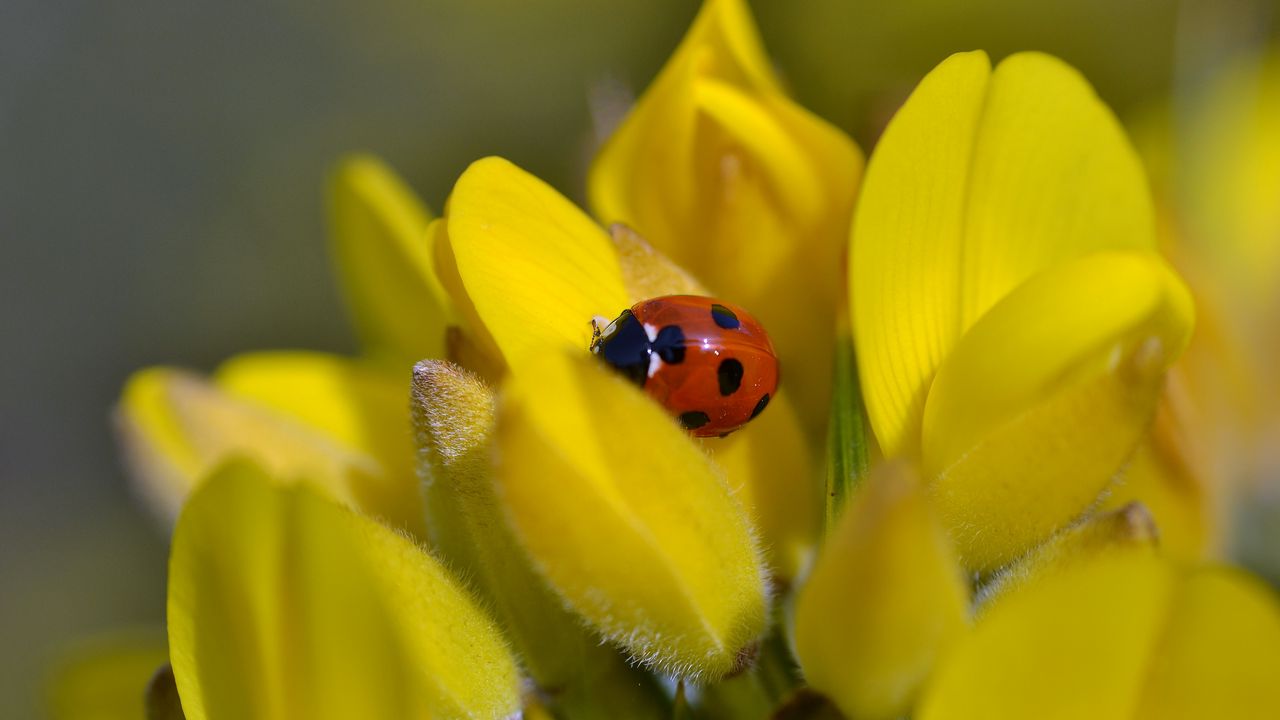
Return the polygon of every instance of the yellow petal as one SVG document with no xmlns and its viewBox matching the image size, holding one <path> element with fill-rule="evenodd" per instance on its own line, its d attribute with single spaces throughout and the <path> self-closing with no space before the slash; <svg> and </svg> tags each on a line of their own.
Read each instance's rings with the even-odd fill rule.
<svg viewBox="0 0 1280 720">
<path fill-rule="evenodd" d="M 1156 256 L 1146 253 L 1096 253 L 1039 274 L 1007 296 L 966 333 L 941 365 L 930 389 L 923 422 L 923 464 L 946 526 L 952 531 L 966 567 L 989 570 L 1008 561 L 1084 511 L 1107 486 L 1145 433 L 1155 410 L 1165 370 L 1185 346 L 1191 330 L 1192 305 L 1186 288 Z"/>
<path fill-rule="evenodd" d="M 367 156 L 353 156 L 340 163 L 331 180 L 329 194 L 332 250 L 345 294 L 365 350 L 399 366 L 406 374 L 413 361 L 429 357 L 444 357 L 444 329 L 450 314 L 446 296 L 435 275 L 428 213 L 406 185 L 380 160 Z"/>
<path fill-rule="evenodd" d="M 647 299 L 667 295 L 694 295 L 709 296 L 710 292 L 694 277 L 651 246 L 648 242 L 632 229 L 621 223 L 615 223 L 608 230 L 617 252 L 626 288 L 632 300 L 636 302 Z"/>
<path fill-rule="evenodd" d="M 868 413 L 880 445 L 887 456 L 898 456 L 918 445 L 919 423 L 931 377 L 958 337 L 959 271 L 964 240 L 965 185 L 990 75 L 990 64 L 984 52 L 954 54 L 926 76 L 888 125 L 869 161 L 853 223 L 849 271 L 851 318 Z"/>
<path fill-rule="evenodd" d="M 388 472 L 412 475 L 414 450 L 407 430 L 409 415 L 405 400 L 410 378 L 410 371 L 384 371 L 337 356 L 310 352 L 256 352 L 236 356 L 222 363 L 213 374 L 216 385 L 232 396 L 259 404 L 321 432 L 345 446 L 358 449 L 380 460 Z"/>
<path fill-rule="evenodd" d="M 966 627 L 968 591 L 944 533 L 933 518 L 918 480 L 899 465 L 888 465 L 872 475 L 854 497 L 825 544 L 810 577 L 800 590 L 796 603 L 794 635 L 797 655 L 809 684 L 834 700 L 846 716 L 860 718 L 895 718 L 904 716 L 937 662 Z"/>
<path fill-rule="evenodd" d="M 709 0 L 670 60 L 596 159 L 588 183 L 593 211 L 603 222 L 625 222 L 705 283 L 716 294 L 750 309 L 769 328 L 788 374 L 788 383 L 810 431 L 821 429 L 827 408 L 833 316 L 840 280 L 840 260 L 862 164 L 861 152 L 844 134 L 789 100 L 774 79 L 746 5 L 739 0 Z"/>
<path fill-rule="evenodd" d="M 483 328 L 513 372 L 558 346 L 584 350 L 589 346 L 593 316 L 614 317 L 630 304 L 614 247 L 603 229 L 543 182 L 501 158 L 487 158 L 472 164 L 456 183 L 447 211 L 447 235 L 459 287 L 449 287 L 464 314 L 473 327 Z"/>
<path fill-rule="evenodd" d="M 794 579 L 808 559 L 815 543 L 821 514 L 821 486 L 799 418 L 787 394 L 780 394 L 768 411 L 725 440 L 705 443 L 714 461 L 724 472 L 728 484 L 744 506 L 758 531 L 774 578 L 785 582 Z"/>
<path fill-rule="evenodd" d="M 1018 53 L 1003 60 L 992 73 L 978 131 L 973 141 L 965 219 L 961 289 L 961 325 L 966 328 L 1011 290 L 1040 270 L 1092 252 L 1106 250 L 1152 250 L 1155 246 L 1154 211 L 1143 166 L 1119 122 L 1077 71 L 1056 58 L 1039 53 Z"/>
<path fill-rule="evenodd" d="M 177 369 L 153 368 L 135 373 L 125 388 L 118 413 L 120 430 L 134 478 L 166 517 L 175 518 L 188 493 L 217 465 L 231 456 L 247 456 L 283 475 L 307 475 L 339 501 L 420 535 L 422 531 L 422 504 L 413 465 L 406 404 L 407 380 L 371 371 L 339 358 L 311 353 L 261 353 L 234 358 L 219 369 L 217 384 Z"/>
<path fill-rule="evenodd" d="M 534 373 L 513 375 L 504 391 L 498 414 L 498 488 L 517 536 L 546 580 L 577 613 L 604 636 L 626 648 L 638 660 L 667 672 L 715 679 L 741 667 L 765 625 L 764 571 L 745 514 L 705 457 L 668 416 L 645 395 L 587 355 L 545 353 Z"/>
<path fill-rule="evenodd" d="M 1176 580 L 1174 570 L 1148 553 L 1113 553 L 1026 586 L 1022 591 L 1008 597 L 982 619 L 939 668 L 915 715 L 922 720 L 1030 718 L 1086 718 L 1129 720 L 1146 671 L 1150 649 L 1160 632 Z"/>
<path fill-rule="evenodd" d="M 493 392 L 475 377 L 447 362 L 425 361 L 415 366 L 413 388 L 414 425 L 421 445 L 431 543 L 480 594 L 502 624 L 544 701 L 565 715 L 577 718 L 606 718 L 619 707 L 627 707 L 631 718 L 665 717 L 668 710 L 651 678 L 628 666 L 624 658 L 589 632 L 535 572 L 508 526 L 494 484 L 491 456 L 495 417 Z"/>
<path fill-rule="evenodd" d="M 139 630 L 121 631 L 86 641 L 67 651 L 58 661 L 48 685 L 48 710 L 52 720 L 143 720 L 146 716 L 144 702 L 149 681 L 168 660 L 163 631 Z"/>
<path fill-rule="evenodd" d="M 1271 590 L 1242 574 L 1219 568 L 1189 569 L 1138 548 L 1109 552 L 1017 589 L 990 611 L 940 668 L 916 716 L 924 720 L 948 718 L 1093 718 L 1270 717 L 1280 702 L 1280 608 Z"/>
<path fill-rule="evenodd" d="M 1152 430 L 1139 446 L 1118 480 L 1110 489 L 1103 505 L 1104 509 L 1117 508 L 1136 501 L 1149 508 L 1160 531 L 1160 545 L 1165 552 L 1187 560 L 1198 561 L 1213 557 L 1221 551 L 1222 513 L 1221 478 L 1212 478 L 1200 452 L 1205 446 L 1205 439 L 1184 426 L 1183 419 L 1190 410 L 1181 395 L 1180 373 L 1175 368 L 1162 395 Z"/>
<path fill-rule="evenodd" d="M 991 73 L 985 53 L 954 54 L 927 76 L 887 127 L 869 164 L 854 224 L 850 271 L 852 317 L 869 414 L 881 447 L 892 457 L 918 447 L 921 417 L 933 375 L 964 332 L 1007 293 L 1038 271 L 1101 249 L 1152 249 L 1154 242 L 1152 210 L 1140 164 L 1114 117 L 1079 74 L 1056 59 L 1031 52 L 1010 56 Z"/>
<path fill-rule="evenodd" d="M 1145 548 L 1153 552 L 1161 541 L 1161 533 L 1150 511 L 1140 503 L 1132 502 L 1114 510 L 1098 513 L 1075 525 L 1060 532 L 1008 567 L 981 588 L 978 611 L 984 613 L 997 604 L 1001 598 L 1014 594 L 1017 589 L 1048 575 L 1054 574 L 1117 549 Z"/>
<path fill-rule="evenodd" d="M 1198 570 L 1185 577 L 1173 604 L 1161 641 L 1154 647 L 1136 718 L 1155 720 L 1175 720 L 1213 717 L 1232 718 L 1262 718 L 1272 715 L 1280 705 L 1280 606 L 1273 590 L 1254 578 L 1231 568 L 1211 567 Z"/>
<path fill-rule="evenodd" d="M 218 471 L 191 497 L 176 527 L 171 554 L 168 608 L 169 638 L 174 674 L 187 720 L 210 718 L 503 717 L 519 708 L 517 669 L 494 624 L 479 610 L 433 558 L 402 535 L 328 501 L 301 484 L 282 485 L 251 464 L 231 464 Z"/>
</svg>

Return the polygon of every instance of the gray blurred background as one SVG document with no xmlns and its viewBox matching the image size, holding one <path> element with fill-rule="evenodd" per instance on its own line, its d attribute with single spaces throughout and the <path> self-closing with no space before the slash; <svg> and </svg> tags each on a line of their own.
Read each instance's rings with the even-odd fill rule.
<svg viewBox="0 0 1280 720">
<path fill-rule="evenodd" d="M 473 158 L 501 153 L 578 198 L 592 141 L 589 98 L 600 89 L 643 88 L 675 46 L 698 6 L 691 1 L 632 2 L 453 0 L 442 2 L 382 0 L 343 4 L 327 0 L 136 0 L 128 2 L 0 0 L 0 577 L 0 718 L 37 716 L 47 664 L 68 641 L 107 629 L 163 623 L 166 534 L 131 498 L 109 431 L 108 416 L 125 377 L 140 366 L 163 363 L 206 369 L 236 352 L 266 348 L 355 349 L 326 258 L 321 187 L 332 161 L 351 150 L 376 151 L 402 172 L 437 212 L 454 178 Z M 1079 67 L 1122 114 L 1167 94 L 1178 30 L 1175 3 L 1153 0 L 838 2 L 753 2 L 770 53 L 802 102 L 852 132 L 866 150 L 877 129 L 920 76 L 950 52 L 981 47 L 998 57 L 1023 48 L 1051 51 Z"/>
</svg>

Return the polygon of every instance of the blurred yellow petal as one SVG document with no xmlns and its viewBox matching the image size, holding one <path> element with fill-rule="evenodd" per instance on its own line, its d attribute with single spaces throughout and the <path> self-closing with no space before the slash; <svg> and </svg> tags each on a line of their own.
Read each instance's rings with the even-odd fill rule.
<svg viewBox="0 0 1280 720">
<path fill-rule="evenodd" d="M 118 632 L 84 641 L 59 657 L 47 687 L 47 709 L 52 720 L 143 720 L 146 716 L 145 702 L 148 683 L 168 659 L 163 631 L 134 630 Z"/>
<path fill-rule="evenodd" d="M 626 648 L 639 661 L 679 675 L 715 679 L 742 667 L 765 626 L 765 574 L 745 513 L 706 458 L 669 417 L 636 388 L 585 354 L 545 353 L 531 374 L 513 374 L 504 390 L 498 413 L 498 489 L 518 538 L 541 573 L 571 607 L 604 636 Z"/>
<path fill-rule="evenodd" d="M 1220 568 L 1189 570 L 1141 548 L 1108 552 L 1030 583 L 1002 598 L 940 667 L 916 716 L 924 720 L 948 718 L 1107 718 L 1270 717 L 1280 702 L 1280 609 L 1272 592 L 1256 581 Z"/>
<path fill-rule="evenodd" d="M 935 674 L 916 714 L 919 720 L 1029 718 L 1066 718 L 1129 719 L 1142 683 L 1150 650 L 1161 630 L 1175 581 L 1174 569 L 1145 553 L 1116 553 L 1027 585 L 1021 592 L 1006 598 L 980 622 Z"/>
<path fill-rule="evenodd" d="M 929 393 L 923 421 L 923 464 L 938 506 L 967 568 L 992 569 L 1018 555 L 1084 511 L 1108 484 L 1147 431 L 1163 382 L 1163 373 L 1186 345 L 1192 322 L 1191 298 L 1179 279 L 1152 253 L 1095 253 L 1040 273 L 1001 300 L 964 335 L 941 364 Z"/>
<path fill-rule="evenodd" d="M 1079 74 L 1058 60 L 1035 52 L 1012 55 L 991 72 L 985 53 L 954 54 L 928 75 L 888 126 L 869 165 L 854 224 L 850 271 L 853 322 L 870 417 L 881 446 L 892 457 L 917 448 L 925 402 L 933 376 L 963 334 L 1006 294 L 1033 275 L 1055 265 L 1099 250 L 1150 249 L 1154 244 L 1153 215 L 1141 165 L 1114 117 Z"/>
<path fill-rule="evenodd" d="M 809 685 L 832 698 L 847 716 L 861 719 L 904 717 L 935 665 L 967 625 L 968 591 L 945 534 L 932 516 L 926 497 L 916 478 L 900 465 L 890 464 L 872 475 L 854 496 L 827 541 L 795 604 L 795 650 Z"/>
<path fill-rule="evenodd" d="M 405 397 L 409 380 L 371 371 L 337 357 L 308 353 L 262 353 L 236 357 L 218 370 L 216 383 L 179 369 L 153 368 L 134 373 L 127 384 L 118 411 L 120 432 L 134 479 L 164 515 L 175 519 L 184 499 L 209 471 L 231 456 L 248 456 L 280 475 L 311 477 L 337 500 L 419 535 L 422 531 L 422 503 L 414 470 Z"/>
<path fill-rule="evenodd" d="M 1173 720 L 1217 717 L 1224 718 L 1266 718 L 1280 709 L 1280 606 L 1273 590 L 1258 580 L 1231 568 L 1211 567 L 1192 572 L 1184 580 L 1172 604 L 1161 641 L 1153 648 L 1150 667 L 1135 718 L 1155 720 Z"/>
<path fill-rule="evenodd" d="M 176 526 L 171 553 L 168 610 L 170 648 L 175 678 L 188 720 L 210 718 L 505 717 L 519 708 L 517 669 L 494 624 L 478 609 L 435 560 L 403 536 L 382 525 L 325 500 L 303 484 L 282 485 L 251 464 L 226 465 L 193 494 Z"/>
<path fill-rule="evenodd" d="M 444 330 L 450 313 L 447 298 L 435 275 L 431 235 L 427 231 L 430 214 L 390 168 L 373 156 L 353 156 L 343 161 L 332 176 L 329 193 L 332 250 L 345 294 L 365 350 L 400 366 L 406 372 L 413 361 L 429 357 L 444 357 Z"/>
<path fill-rule="evenodd" d="M 787 394 L 780 394 L 768 411 L 725 440 L 705 443 L 715 463 L 723 470 L 728 484 L 745 508 L 760 536 L 769 566 L 776 580 L 786 582 L 796 577 L 810 556 L 818 531 L 822 505 L 821 486 L 799 418 Z"/>
<path fill-rule="evenodd" d="M 690 87 L 696 78 L 705 74 L 725 79 L 758 92 L 781 92 L 748 11 L 742 0 L 712 0 L 705 2 L 685 38 L 603 150 L 592 167 L 589 188 L 593 210 L 605 222 L 627 222 L 647 236 L 652 233 L 666 240 L 680 228 L 679 216 L 694 212 L 697 178 L 690 173 L 670 172 L 696 151 L 694 139 L 697 118 Z M 635 225 L 631 216 L 636 211 L 652 216 L 644 226 Z M 690 247 L 658 245 L 670 254 Z"/>
<path fill-rule="evenodd" d="M 215 384 L 230 395 L 260 404 L 321 432 L 345 446 L 356 448 L 379 459 L 388 473 L 413 475 L 414 452 L 408 428 L 409 413 L 405 401 L 411 371 L 382 371 L 338 356 L 309 352 L 256 352 L 235 356 L 221 364 L 214 373 Z"/>
<path fill-rule="evenodd" d="M 555 348 L 587 349 L 591 335 L 591 320 L 598 315 L 613 318 L 630 304 L 614 247 L 607 233 L 549 186 L 505 160 L 491 157 L 473 163 L 456 183 L 447 208 L 447 235 L 458 284 L 450 288 L 463 314 L 474 313 L 468 320 L 472 327 L 483 328 L 513 371 Z M 447 269 L 442 275 L 447 288 L 452 284 Z"/>
<path fill-rule="evenodd" d="M 1280 208 L 1275 198 L 1280 197 L 1280 54 L 1274 50 L 1262 56 L 1246 52 L 1224 63 L 1217 74 L 1179 119 L 1186 122 L 1177 129 L 1186 132 L 1178 149 L 1186 153 L 1177 169 L 1181 193 L 1177 197 L 1187 223 L 1187 245 L 1215 277 L 1215 290 L 1258 320 L 1275 320 L 1280 293 L 1276 286 L 1280 271 Z"/>
<path fill-rule="evenodd" d="M 1158 184 L 1170 223 L 1168 238 L 1191 284 L 1204 318 L 1182 365 L 1196 413 L 1187 419 L 1212 473 L 1211 497 L 1224 507 L 1258 493 L 1274 475 L 1280 443 L 1280 376 L 1273 370 L 1280 347 L 1280 203 L 1274 202 L 1280 191 L 1280 51 L 1241 47 L 1214 60 L 1177 98 L 1176 111 L 1162 107 L 1148 131 L 1148 149 L 1166 162 Z M 1256 555 L 1248 546 L 1237 546 L 1235 554 Z"/>
<path fill-rule="evenodd" d="M 1002 598 L 1014 593 L 1016 589 L 1047 575 L 1059 572 L 1118 548 L 1147 548 L 1153 553 L 1161 542 L 1161 533 L 1151 512 L 1141 503 L 1132 502 L 1117 509 L 1098 513 L 1079 523 L 1062 531 L 1007 567 L 999 574 L 983 585 L 978 602 L 977 612 L 985 613 Z"/>
<path fill-rule="evenodd" d="M 770 331 L 809 430 L 818 430 L 824 422 L 830 377 L 831 331 L 840 278 L 840 260 L 862 164 L 861 152 L 844 134 L 789 100 L 773 76 L 747 7 L 742 0 L 709 0 L 669 62 L 598 156 L 588 182 L 593 211 L 603 222 L 625 222 L 705 283 L 715 294 L 751 309 Z"/>
<path fill-rule="evenodd" d="M 630 718 L 665 717 L 669 712 L 654 682 L 588 631 L 535 572 L 509 528 L 495 490 L 491 457 L 495 417 L 493 392 L 474 376 L 446 362 L 424 361 L 415 367 L 413 386 L 414 425 L 420 441 L 431 542 L 435 548 L 476 588 L 504 627 L 545 702 L 567 716 L 577 718 L 609 718 L 620 707 L 627 707 Z"/>
<path fill-rule="evenodd" d="M 1173 556 L 1193 561 L 1211 558 L 1221 552 L 1223 525 L 1220 480 L 1209 476 L 1210 471 L 1200 454 L 1205 438 L 1192 434 L 1182 419 L 1190 410 L 1182 396 L 1181 374 L 1175 370 L 1170 376 L 1158 407 L 1152 430 L 1135 452 L 1117 482 L 1112 485 L 1103 504 L 1104 509 L 1120 507 L 1136 500 L 1149 509 L 1159 530 L 1161 548 Z"/>
</svg>

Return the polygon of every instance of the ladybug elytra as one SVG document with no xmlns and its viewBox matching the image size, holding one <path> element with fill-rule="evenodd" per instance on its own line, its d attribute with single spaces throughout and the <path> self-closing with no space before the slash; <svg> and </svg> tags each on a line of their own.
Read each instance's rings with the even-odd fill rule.
<svg viewBox="0 0 1280 720">
<path fill-rule="evenodd" d="M 677 417 L 682 426 L 698 437 L 724 436 L 737 429 L 762 412 L 776 392 L 779 381 L 779 365 L 768 335 L 758 321 L 739 307 L 713 298 L 689 295 L 673 295 L 644 300 L 625 310 L 604 328 L 595 320 L 591 351 L 644 390 Z"/>
</svg>

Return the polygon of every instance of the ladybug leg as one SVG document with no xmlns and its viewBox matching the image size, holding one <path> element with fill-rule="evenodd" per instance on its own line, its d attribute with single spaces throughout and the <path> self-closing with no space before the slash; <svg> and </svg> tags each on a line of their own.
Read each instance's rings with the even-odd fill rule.
<svg viewBox="0 0 1280 720">
<path fill-rule="evenodd" d="M 590 321 L 592 328 L 592 336 L 589 348 L 594 354 L 599 354 L 601 342 L 604 329 L 612 322 L 604 316 L 596 315 Z"/>
</svg>

